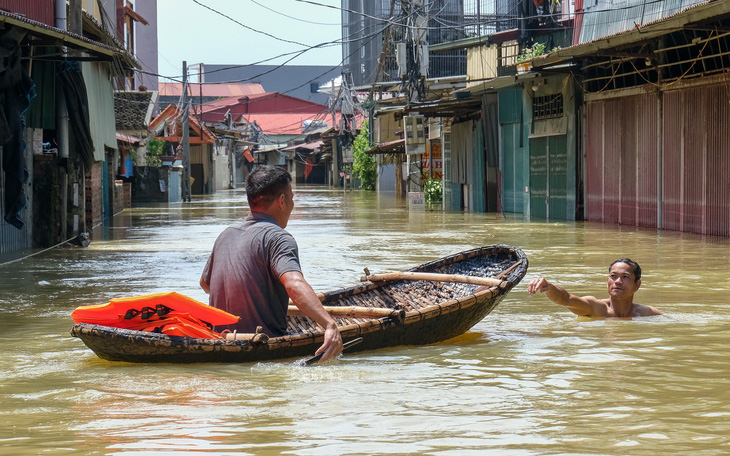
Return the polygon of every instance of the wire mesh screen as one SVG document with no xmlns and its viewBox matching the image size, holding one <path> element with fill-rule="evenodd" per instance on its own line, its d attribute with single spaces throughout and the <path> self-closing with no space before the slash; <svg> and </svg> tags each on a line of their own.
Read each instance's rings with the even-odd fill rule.
<svg viewBox="0 0 730 456">
<path fill-rule="evenodd" d="M 409 18 L 403 13 L 402 0 L 342 0 L 342 16 L 343 62 L 351 73 L 355 86 L 367 86 L 380 81 L 398 81 L 398 69 L 395 56 L 397 43 L 406 40 L 406 26 Z M 519 0 L 432 0 L 424 3 L 421 12 L 427 16 L 426 40 L 429 45 L 438 44 L 476 37 L 516 28 Z M 429 55 L 428 78 L 464 75 L 466 71 L 466 50 L 456 50 Z M 380 54 L 384 55 L 383 63 L 379 66 Z M 393 17 L 389 21 L 392 5 Z"/>
</svg>

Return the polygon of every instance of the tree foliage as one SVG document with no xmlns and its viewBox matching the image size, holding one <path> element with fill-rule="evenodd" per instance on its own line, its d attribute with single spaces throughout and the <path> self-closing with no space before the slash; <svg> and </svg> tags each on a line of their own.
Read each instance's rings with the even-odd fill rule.
<svg viewBox="0 0 730 456">
<path fill-rule="evenodd" d="M 162 154 L 163 148 L 165 144 L 164 140 L 154 138 L 150 138 L 147 143 L 146 147 L 147 151 L 146 156 L 146 166 L 158 167 L 162 164 L 160 157 Z"/>
<path fill-rule="evenodd" d="M 373 157 L 364 152 L 370 148 L 368 136 L 369 126 L 367 120 L 361 125 L 360 132 L 354 141 L 353 148 L 353 175 L 358 177 L 362 183 L 362 188 L 368 190 L 375 190 L 377 175 L 377 165 Z"/>
<path fill-rule="evenodd" d="M 560 49 L 559 47 L 556 47 L 551 50 L 547 50 L 546 44 L 538 42 L 536 42 L 530 47 L 524 48 L 517 58 L 517 62 L 519 63 L 530 60 L 534 58 Z"/>
</svg>

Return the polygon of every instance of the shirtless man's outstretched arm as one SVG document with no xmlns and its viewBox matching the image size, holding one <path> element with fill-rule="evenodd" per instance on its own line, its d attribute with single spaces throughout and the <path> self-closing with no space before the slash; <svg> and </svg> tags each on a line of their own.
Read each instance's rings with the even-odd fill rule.
<svg viewBox="0 0 730 456">
<path fill-rule="evenodd" d="M 529 294 L 533 295 L 539 292 L 544 293 L 550 300 L 567 308 L 572 312 L 580 316 L 595 317 L 607 317 L 606 308 L 606 304 L 600 300 L 592 296 L 581 297 L 570 293 L 562 287 L 553 284 L 541 277 L 537 277 L 531 281 L 528 287 Z"/>
<path fill-rule="evenodd" d="M 577 296 L 554 284 L 541 277 L 534 278 L 528 286 L 528 294 L 544 293 L 550 300 L 567 308 L 578 316 L 613 318 L 626 318 L 642 316 L 662 315 L 659 310 L 651 306 L 637 304 L 633 302 L 634 295 L 641 285 L 641 268 L 637 263 L 627 258 L 623 258 L 613 262 L 609 268 L 609 275 L 607 279 L 609 298 L 599 299 L 592 296 Z"/>
</svg>

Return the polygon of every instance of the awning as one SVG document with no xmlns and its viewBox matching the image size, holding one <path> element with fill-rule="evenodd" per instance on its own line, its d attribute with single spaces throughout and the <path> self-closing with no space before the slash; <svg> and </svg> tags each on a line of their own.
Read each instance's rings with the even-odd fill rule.
<svg viewBox="0 0 730 456">
<path fill-rule="evenodd" d="M 124 133 L 116 132 L 116 137 L 117 141 L 135 145 L 139 144 L 141 141 L 141 139 L 131 135 L 128 135 Z"/>
<path fill-rule="evenodd" d="M 28 33 L 38 38 L 37 42 L 29 43 L 33 45 L 44 45 L 67 46 L 76 49 L 80 49 L 100 57 L 106 60 L 110 60 L 115 57 L 121 58 L 130 68 L 141 68 L 141 66 L 134 56 L 124 49 L 106 45 L 81 35 L 56 28 L 24 17 L 10 12 L 0 10 L 0 24 L 8 24 L 22 28 L 28 31 Z"/>
<path fill-rule="evenodd" d="M 369 155 L 380 154 L 384 154 L 405 153 L 405 138 L 397 140 L 386 142 L 379 144 L 368 150 L 364 152 Z"/>
<path fill-rule="evenodd" d="M 466 96 L 462 99 L 441 100 L 432 102 L 413 104 L 403 108 L 404 113 L 416 112 L 427 117 L 456 117 L 481 110 L 481 98 L 474 97 L 467 91 L 465 91 Z"/>
<path fill-rule="evenodd" d="M 455 92 L 455 96 L 459 96 L 472 97 L 488 93 L 492 93 L 501 89 L 516 86 L 530 80 L 540 77 L 541 75 L 535 72 L 527 72 L 527 73 L 515 75 L 501 76 L 481 82 L 467 88 Z"/>
<path fill-rule="evenodd" d="M 324 144 L 322 140 L 313 142 L 297 144 L 283 148 L 282 151 L 287 151 L 301 149 L 308 150 L 314 152 L 321 148 Z"/>
</svg>

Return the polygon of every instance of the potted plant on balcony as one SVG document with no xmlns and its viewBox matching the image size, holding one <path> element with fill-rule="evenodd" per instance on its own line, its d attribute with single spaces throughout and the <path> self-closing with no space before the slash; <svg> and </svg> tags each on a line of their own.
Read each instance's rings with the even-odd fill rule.
<svg viewBox="0 0 730 456">
<path fill-rule="evenodd" d="M 524 48 L 517 58 L 517 70 L 518 74 L 522 74 L 528 72 L 532 67 L 531 60 L 538 56 L 543 55 L 547 53 L 546 44 L 537 42 L 530 47 Z M 551 52 L 557 50 L 557 47 L 550 51 Z"/>
</svg>

